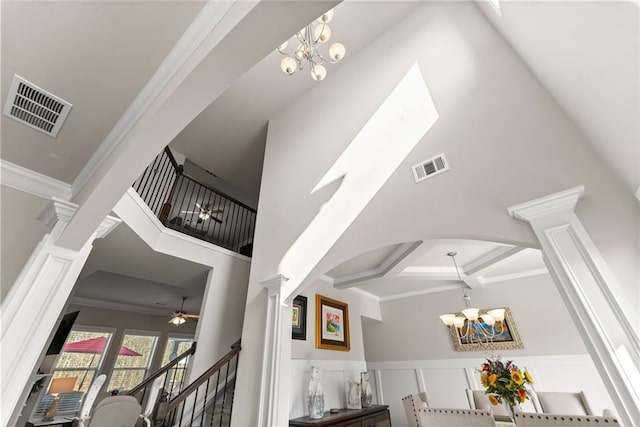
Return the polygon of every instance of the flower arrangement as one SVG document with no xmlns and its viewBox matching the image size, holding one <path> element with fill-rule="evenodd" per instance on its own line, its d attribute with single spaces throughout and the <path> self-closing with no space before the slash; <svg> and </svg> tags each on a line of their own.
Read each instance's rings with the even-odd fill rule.
<svg viewBox="0 0 640 427">
<path fill-rule="evenodd" d="M 524 403 L 529 397 L 525 384 L 533 384 L 534 380 L 526 369 L 522 372 L 512 361 L 503 362 L 498 358 L 496 359 L 487 359 L 487 363 L 483 363 L 481 367 L 481 375 L 480 379 L 491 404 L 496 406 L 503 402 L 507 404 L 510 410 L 511 414 L 514 414 L 514 407 L 519 403 Z"/>
</svg>

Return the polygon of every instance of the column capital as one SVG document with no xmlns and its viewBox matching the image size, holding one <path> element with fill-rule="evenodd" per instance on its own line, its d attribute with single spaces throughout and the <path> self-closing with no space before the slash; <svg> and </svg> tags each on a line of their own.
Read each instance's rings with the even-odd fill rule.
<svg viewBox="0 0 640 427">
<path fill-rule="evenodd" d="M 51 231 L 58 222 L 63 222 L 68 223 L 74 215 L 78 208 L 77 204 L 53 196 L 52 199 L 45 207 L 42 212 L 38 215 L 37 219 L 40 221 Z"/>
<path fill-rule="evenodd" d="M 573 188 L 549 195 L 536 199 L 513 206 L 508 208 L 509 215 L 517 219 L 529 222 L 537 218 L 544 216 L 561 212 L 570 211 L 574 210 L 578 200 L 584 195 L 584 186 L 578 186 Z"/>
<path fill-rule="evenodd" d="M 290 279 L 285 276 L 281 274 L 279 274 L 267 279 L 260 282 L 268 291 L 270 295 L 279 294 L 282 288 L 286 283 Z"/>
</svg>

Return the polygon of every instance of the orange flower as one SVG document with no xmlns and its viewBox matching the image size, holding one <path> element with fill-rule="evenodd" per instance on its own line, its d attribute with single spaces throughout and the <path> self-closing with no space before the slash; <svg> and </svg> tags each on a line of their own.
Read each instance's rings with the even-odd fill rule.
<svg viewBox="0 0 640 427">
<path fill-rule="evenodd" d="M 492 374 L 488 377 L 489 383 L 490 387 L 491 386 L 495 384 L 498 378 L 498 375 L 496 374 Z"/>
<path fill-rule="evenodd" d="M 528 383 L 533 384 L 534 382 L 533 378 L 527 370 L 524 371 L 524 376 Z"/>
<path fill-rule="evenodd" d="M 489 396 L 488 394 L 488 398 L 490 402 L 493 406 L 498 406 L 500 402 L 499 401 L 495 395 L 490 394 Z"/>
<path fill-rule="evenodd" d="M 526 392 L 523 388 L 522 388 L 518 390 L 518 396 L 520 403 L 524 403 L 525 402 L 527 397 Z"/>
<path fill-rule="evenodd" d="M 484 374 L 482 374 L 480 378 L 481 384 L 485 388 L 489 386 L 489 379 L 488 375 Z"/>
<path fill-rule="evenodd" d="M 517 384 L 520 385 L 522 385 L 524 381 L 524 379 L 522 375 L 519 371 L 515 370 L 513 370 L 510 375 L 512 380 Z"/>
</svg>

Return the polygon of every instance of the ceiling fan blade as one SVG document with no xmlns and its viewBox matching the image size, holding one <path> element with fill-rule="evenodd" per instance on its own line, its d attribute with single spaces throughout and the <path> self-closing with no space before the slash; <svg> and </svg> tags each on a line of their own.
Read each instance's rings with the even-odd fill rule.
<svg viewBox="0 0 640 427">
<path fill-rule="evenodd" d="M 202 210 L 203 209 L 201 205 L 200 204 L 196 202 L 195 205 L 196 207 Z"/>
<path fill-rule="evenodd" d="M 200 213 L 201 212 L 191 211 L 181 211 L 181 213 L 185 213 L 190 214 Z"/>
<path fill-rule="evenodd" d="M 199 315 L 195 315 L 188 314 L 184 315 L 188 318 L 192 318 L 199 319 Z"/>
<path fill-rule="evenodd" d="M 224 222 L 221 219 L 211 216 L 209 219 L 213 220 L 218 223 L 221 224 Z"/>
<path fill-rule="evenodd" d="M 219 209 L 215 210 L 209 211 L 214 214 L 217 213 L 222 213 L 225 211 L 222 209 Z"/>
</svg>

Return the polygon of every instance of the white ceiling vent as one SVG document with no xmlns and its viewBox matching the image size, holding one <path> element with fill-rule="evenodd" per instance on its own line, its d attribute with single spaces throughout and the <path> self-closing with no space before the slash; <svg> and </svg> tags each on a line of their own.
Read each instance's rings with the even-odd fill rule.
<svg viewBox="0 0 640 427">
<path fill-rule="evenodd" d="M 53 137 L 56 137 L 72 106 L 71 104 L 40 88 L 17 75 L 14 74 L 4 110 L 4 115 L 14 119 L 26 125 Z"/>
<path fill-rule="evenodd" d="M 417 183 L 446 171 L 449 170 L 449 166 L 443 153 L 415 165 L 412 167 L 414 178 Z"/>
</svg>

